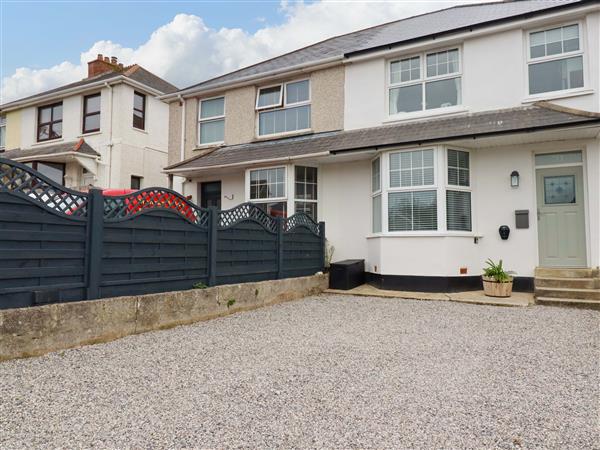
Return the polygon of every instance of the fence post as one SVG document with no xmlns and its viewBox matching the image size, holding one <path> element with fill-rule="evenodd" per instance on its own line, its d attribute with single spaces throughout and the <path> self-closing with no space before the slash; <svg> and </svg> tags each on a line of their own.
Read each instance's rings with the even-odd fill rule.
<svg viewBox="0 0 600 450">
<path fill-rule="evenodd" d="M 86 250 L 88 263 L 87 266 L 87 299 L 96 299 L 100 297 L 101 265 L 102 265 L 104 201 L 101 189 L 91 189 L 88 193 L 88 230 Z"/>
<path fill-rule="evenodd" d="M 209 208 L 208 237 L 208 245 L 209 249 L 208 254 L 208 286 L 216 286 L 217 257 L 217 237 L 219 217 L 219 212 L 215 206 Z"/>
<path fill-rule="evenodd" d="M 277 228 L 277 255 L 278 267 L 277 278 L 281 280 L 284 276 L 283 257 L 284 257 L 283 238 L 283 234 L 284 220 L 281 216 L 276 218 Z"/>
<path fill-rule="evenodd" d="M 326 265 L 326 260 L 327 256 L 326 247 L 325 226 L 325 222 L 321 221 L 320 223 L 319 221 L 319 226 L 320 240 L 322 256 L 321 260 L 322 266 L 322 270 L 324 270 Z"/>
</svg>

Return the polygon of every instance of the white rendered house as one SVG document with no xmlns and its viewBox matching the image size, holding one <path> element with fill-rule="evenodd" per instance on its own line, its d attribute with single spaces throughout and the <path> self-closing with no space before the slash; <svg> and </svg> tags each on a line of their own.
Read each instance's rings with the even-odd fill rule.
<svg viewBox="0 0 600 450">
<path fill-rule="evenodd" d="M 0 150 L 0 156 L 28 164 L 58 182 L 68 187 L 85 190 L 92 186 L 104 188 L 136 188 L 167 185 L 167 178 L 161 171 L 167 161 L 167 134 L 170 107 L 156 97 L 177 90 L 174 86 L 137 65 L 125 67 L 114 58 L 99 56 L 88 64 L 88 77 L 80 81 L 2 105 L 0 111 L 3 122 L 3 146 Z"/>
<path fill-rule="evenodd" d="M 515 290 L 532 290 L 536 268 L 579 268 L 591 274 L 600 262 L 600 5 L 598 1 L 513 1 L 455 7 L 344 35 L 161 97 L 170 104 L 172 119 L 169 133 L 169 175 L 185 178 L 183 191 L 204 206 L 230 207 L 249 200 L 273 215 L 289 215 L 302 210 L 327 223 L 327 239 L 335 249 L 333 260 L 364 258 L 370 282 L 385 288 L 446 291 L 476 288 L 486 259 L 503 260 L 506 267 L 516 272 Z M 508 236 L 498 230 L 508 226 Z"/>
</svg>

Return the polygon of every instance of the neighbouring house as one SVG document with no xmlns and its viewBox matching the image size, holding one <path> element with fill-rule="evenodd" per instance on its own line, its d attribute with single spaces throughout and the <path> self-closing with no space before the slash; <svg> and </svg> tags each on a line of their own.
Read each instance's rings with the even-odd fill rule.
<svg viewBox="0 0 600 450">
<path fill-rule="evenodd" d="M 489 257 L 517 272 L 515 290 L 532 290 L 537 267 L 583 269 L 573 276 L 586 278 L 600 262 L 600 2 L 537 0 L 458 6 L 389 23 L 333 38 L 160 97 L 170 105 L 169 163 L 164 172 L 184 179 L 183 191 L 202 206 L 232 207 L 245 201 L 255 202 L 270 215 L 283 216 L 302 211 L 327 224 L 327 241 L 335 248 L 333 260 L 363 258 L 370 281 L 384 288 L 415 290 L 454 290 L 478 288 L 482 266 Z M 595 280 L 574 281 L 572 285 L 593 288 Z"/>
<path fill-rule="evenodd" d="M 59 183 L 71 188 L 85 190 L 92 186 L 103 188 L 141 188 L 151 186 L 166 186 L 168 179 L 161 170 L 167 163 L 167 134 L 169 106 L 156 97 L 178 90 L 174 86 L 136 64 L 124 67 L 116 58 L 99 56 L 88 64 L 88 77 L 80 81 L 11 102 L 0 106 L 0 156 L 27 164 Z"/>
</svg>

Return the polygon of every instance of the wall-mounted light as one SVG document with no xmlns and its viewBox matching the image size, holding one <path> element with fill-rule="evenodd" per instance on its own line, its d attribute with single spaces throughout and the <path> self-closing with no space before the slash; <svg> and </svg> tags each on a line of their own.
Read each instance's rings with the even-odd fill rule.
<svg viewBox="0 0 600 450">
<path fill-rule="evenodd" d="M 514 170 L 510 175 L 510 183 L 511 187 L 518 187 L 519 185 L 519 178 L 520 176 L 518 171 Z"/>
</svg>

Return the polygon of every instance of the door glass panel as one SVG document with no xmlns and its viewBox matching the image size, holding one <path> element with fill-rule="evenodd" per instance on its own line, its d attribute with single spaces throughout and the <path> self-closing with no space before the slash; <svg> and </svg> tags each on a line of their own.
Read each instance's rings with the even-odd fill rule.
<svg viewBox="0 0 600 450">
<path fill-rule="evenodd" d="M 536 166 L 551 165 L 557 164 L 561 164 L 582 163 L 582 154 L 579 150 L 575 152 L 564 152 L 560 153 L 540 154 L 535 156 L 535 160 Z"/>
<path fill-rule="evenodd" d="M 575 175 L 567 175 L 565 176 L 558 176 L 544 177 L 544 202 L 548 205 L 555 204 L 576 203 L 575 180 Z"/>
</svg>

